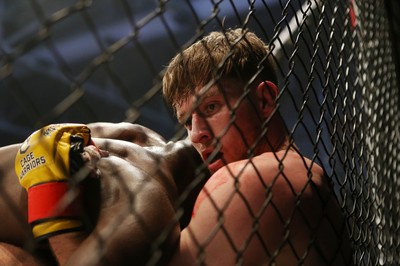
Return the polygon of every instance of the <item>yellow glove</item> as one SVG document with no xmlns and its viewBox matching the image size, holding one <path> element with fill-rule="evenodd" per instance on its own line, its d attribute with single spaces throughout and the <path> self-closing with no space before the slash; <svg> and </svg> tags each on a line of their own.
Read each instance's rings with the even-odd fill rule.
<svg viewBox="0 0 400 266">
<path fill-rule="evenodd" d="M 72 182 L 71 176 L 76 173 L 83 164 L 81 154 L 85 146 L 89 145 L 91 141 L 90 134 L 90 130 L 87 126 L 79 124 L 55 124 L 43 128 L 35 132 L 25 140 L 16 156 L 15 165 L 15 170 L 21 185 L 28 191 L 28 222 L 31 224 L 33 233 L 36 238 L 43 238 L 67 232 L 81 230 L 83 229 L 83 225 L 79 211 L 79 197 L 70 194 L 73 188 L 80 189 Z"/>
</svg>

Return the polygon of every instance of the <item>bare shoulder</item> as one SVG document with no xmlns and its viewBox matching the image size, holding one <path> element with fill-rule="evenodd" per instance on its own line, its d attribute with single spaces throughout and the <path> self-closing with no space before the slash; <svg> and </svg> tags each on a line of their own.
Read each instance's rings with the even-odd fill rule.
<svg viewBox="0 0 400 266">
<path fill-rule="evenodd" d="M 322 167 L 315 162 L 294 151 L 282 151 L 274 153 L 265 153 L 250 160 L 241 161 L 231 166 L 230 173 L 238 176 L 240 191 L 248 200 L 249 204 L 256 211 L 264 204 L 268 204 L 267 208 L 276 208 L 277 211 L 265 212 L 273 216 L 277 215 L 282 219 L 282 223 L 291 222 L 292 230 L 298 230 L 305 231 L 304 227 L 317 227 L 321 219 L 325 219 L 322 215 L 340 216 L 336 205 L 337 203 L 329 180 L 326 176 Z M 265 220 L 268 224 L 272 218 L 265 214 Z M 331 208 L 325 210 L 328 205 Z M 223 170 L 226 174 L 228 170 Z"/>
<path fill-rule="evenodd" d="M 197 201 L 197 209 L 205 197 L 217 193 L 234 193 L 236 191 L 249 198 L 255 198 L 266 193 L 274 194 L 274 200 L 284 202 L 288 199 L 294 199 L 302 194 L 304 198 L 306 194 L 313 195 L 313 188 L 322 188 L 327 186 L 327 180 L 324 179 L 324 171 L 319 165 L 293 151 L 282 151 L 274 153 L 272 152 L 267 152 L 253 158 L 230 163 L 213 174 L 206 184 L 204 190 Z"/>
<path fill-rule="evenodd" d="M 150 129 L 141 125 L 137 124 L 133 124 L 125 122 L 118 123 L 99 122 L 95 123 L 87 124 L 91 131 L 92 137 L 99 138 L 103 138 L 116 139 L 123 140 L 135 143 L 142 146 L 149 146 L 160 145 L 165 144 L 165 140 L 162 136 Z"/>
<path fill-rule="evenodd" d="M 293 151 L 280 151 L 278 152 L 267 152 L 253 158 L 232 163 L 221 169 L 216 173 L 217 179 L 224 179 L 228 178 L 241 184 L 242 189 L 248 188 L 250 193 L 254 193 L 254 191 L 264 191 L 268 189 L 282 192 L 286 191 L 294 196 L 307 192 L 309 187 L 326 187 L 328 182 L 324 177 L 324 170 L 316 163 L 298 153 Z"/>
<path fill-rule="evenodd" d="M 324 187 L 328 180 L 324 179 L 324 171 L 320 165 L 296 152 L 291 150 L 289 151 L 282 151 L 275 153 L 266 153 L 255 158 L 257 168 L 262 171 L 265 179 L 272 182 L 277 186 L 286 184 L 290 184 L 290 188 L 295 194 L 304 193 L 305 189 L 306 188 L 311 186 Z M 270 163 L 263 163 L 267 161 Z M 267 169 L 263 169 L 264 166 Z"/>
<path fill-rule="evenodd" d="M 235 255 L 237 249 L 244 248 L 241 253 L 246 265 L 257 265 L 261 262 L 275 261 L 279 265 L 293 265 L 297 263 L 299 257 L 307 257 L 306 265 L 325 265 L 324 261 L 331 262 L 342 243 L 340 239 L 343 235 L 344 225 L 328 182 L 325 178 L 323 169 L 314 162 L 293 151 L 282 151 L 274 153 L 265 153 L 253 158 L 232 163 L 218 170 L 208 181 L 198 197 L 195 207 L 195 214 L 189 227 L 192 234 L 198 243 L 206 245 L 206 261 L 212 264 L 215 259 L 225 261 L 227 265 L 234 264 L 227 254 Z M 183 232 L 183 238 L 192 256 L 196 256 L 196 251 L 198 244 L 194 243 L 189 233 Z M 251 238 L 256 228 L 258 237 Z M 214 235 L 211 241 L 209 235 Z"/>
</svg>

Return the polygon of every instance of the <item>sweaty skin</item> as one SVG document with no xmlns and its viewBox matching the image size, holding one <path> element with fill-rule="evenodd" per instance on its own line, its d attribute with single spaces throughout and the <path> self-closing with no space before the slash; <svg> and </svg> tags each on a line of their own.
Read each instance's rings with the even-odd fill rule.
<svg viewBox="0 0 400 266">
<path fill-rule="evenodd" d="M 194 94 L 183 100 L 176 108 L 177 117 L 186 128 L 193 145 L 207 164 L 209 170 L 213 173 L 201 191 L 194 207 L 194 216 L 188 226 L 181 233 L 180 245 L 169 265 L 248 265 L 310 265 L 314 266 L 327 265 L 348 265 L 350 257 L 349 242 L 344 219 L 322 168 L 317 164 L 301 155 L 294 144 L 291 144 L 282 120 L 276 109 L 275 100 L 278 94 L 276 85 L 268 81 L 255 82 L 249 96 L 242 99 L 236 92 L 245 87 L 238 80 L 227 78 L 209 87 L 197 86 Z M 266 130 L 263 129 L 265 120 L 269 122 Z M 261 138 L 262 132 L 267 132 Z"/>
<path fill-rule="evenodd" d="M 96 146 L 105 151 L 99 159 L 93 149 L 87 150 L 85 159 L 97 160 L 96 171 L 101 176 L 85 180 L 85 191 L 91 191 L 85 194 L 85 206 L 90 232 L 70 233 L 50 238 L 50 243 L 40 244 L 43 249 L 35 253 L 29 247 L 29 243 L 37 248 L 26 220 L 26 192 L 18 183 L 14 170 L 14 157 L 20 145 L 8 146 L 0 149 L 0 154 L 5 158 L 0 164 L 0 182 L 3 189 L 0 199 L 0 206 L 3 213 L 9 213 L 6 219 L 0 219 L 0 261 L 19 261 L 23 255 L 31 260 L 41 261 L 40 256 L 46 256 L 42 261 L 47 261 L 50 266 L 54 261 L 51 256 L 50 245 L 59 262 L 64 265 L 106 265 L 143 264 L 156 252 L 160 261 L 172 254 L 171 249 L 175 247 L 180 234 L 179 218 L 182 227 L 186 226 L 192 210 L 194 196 L 188 197 L 185 202 L 186 211 L 177 213 L 176 202 L 180 194 L 195 175 L 194 171 L 202 163 L 200 158 L 188 141 L 171 142 L 167 143 L 159 135 L 144 127 L 124 123 L 118 124 L 98 123 L 89 125 Z M 159 245 L 151 246 L 154 240 L 159 240 Z M 27 254 L 22 250 L 27 249 Z"/>
<path fill-rule="evenodd" d="M 246 147 L 239 147 L 235 126 L 226 132 L 222 141 L 221 156 L 209 162 L 209 169 L 214 173 L 201 191 L 194 208 L 194 215 L 189 224 L 187 217 L 181 228 L 174 222 L 179 218 L 175 203 L 187 184 L 193 180 L 197 166 L 201 164 L 199 156 L 191 147 L 192 143 L 206 162 L 212 151 L 212 135 L 220 136 L 219 129 L 222 118 L 228 119 L 230 114 L 224 104 L 224 98 L 218 94 L 214 94 L 204 101 L 205 107 L 212 103 L 212 108 L 203 108 L 211 112 L 208 117 L 193 114 L 189 134 L 192 142 L 185 141 L 167 143 L 155 133 L 138 125 L 121 124 L 117 125 L 105 124 L 90 125 L 96 145 L 107 152 L 95 165 L 101 177 L 87 179 L 87 203 L 85 207 L 91 229 L 89 233 L 71 233 L 50 238 L 50 246 L 61 265 L 107 265 L 142 264 L 151 258 L 163 263 L 171 259 L 170 265 L 193 265 L 201 261 L 208 265 L 233 265 L 242 261 L 244 265 L 266 265 L 273 263 L 280 265 L 293 265 L 300 261 L 307 265 L 347 265 L 350 249 L 346 234 L 344 221 L 322 170 L 318 165 L 300 155 L 287 141 L 281 142 L 275 151 L 266 151 L 247 159 L 236 159 L 237 151 L 246 151 Z M 3 261 L 22 261 L 24 248 L 33 253 L 26 244 L 33 243 L 30 228 L 26 221 L 26 193 L 19 185 L 14 172 L 14 156 L 20 145 L 14 145 L 0 149 L 4 159 L 0 162 L 2 195 L 0 202 L 2 209 L 10 214 L 0 221 L 0 241 L 4 243 L 0 257 Z M 251 109 L 238 109 L 236 125 L 246 126 Z M 191 214 L 191 207 L 198 190 L 191 194 L 185 217 Z M 49 256 L 49 245 L 45 245 L 40 254 Z M 217 111 L 219 119 L 213 119 L 213 111 Z M 28 259 L 40 258 L 37 252 Z M 280 140 L 278 130 L 273 140 Z M 159 245 L 151 245 L 153 241 L 158 241 Z M 228 163 L 221 167 L 223 159 Z"/>
<path fill-rule="evenodd" d="M 278 265 L 296 265 L 301 260 L 307 265 L 348 265 L 350 251 L 349 242 L 339 237 L 346 234 L 345 227 L 340 210 L 333 196 L 320 167 L 309 160 L 305 160 L 296 152 L 283 150 L 275 153 L 265 153 L 250 160 L 243 160 L 229 164 L 216 172 L 205 185 L 195 204 L 193 218 L 188 227 L 181 232 L 180 250 L 175 255 L 170 265 L 193 265 L 201 259 L 206 265 L 234 265 L 242 261 L 244 265 L 270 265 L 274 262 Z M 278 158 L 292 167 L 279 171 L 280 164 Z M 305 165 L 311 168 L 309 173 Z"/>
</svg>

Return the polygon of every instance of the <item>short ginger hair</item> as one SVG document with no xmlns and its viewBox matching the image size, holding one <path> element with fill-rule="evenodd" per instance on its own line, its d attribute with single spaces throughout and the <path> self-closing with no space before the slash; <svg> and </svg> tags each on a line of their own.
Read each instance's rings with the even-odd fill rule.
<svg viewBox="0 0 400 266">
<path fill-rule="evenodd" d="M 224 32 L 216 31 L 210 33 L 181 52 L 176 55 L 170 62 L 165 71 L 163 79 L 163 92 L 165 101 L 168 106 L 175 110 L 176 106 L 181 104 L 187 97 L 195 93 L 195 89 L 200 86 L 204 86 L 212 80 L 217 80 L 231 78 L 238 79 L 245 84 L 249 84 L 256 79 L 267 80 L 276 84 L 278 83 L 275 60 L 267 44 L 253 33 L 242 29 L 230 29 Z"/>
</svg>

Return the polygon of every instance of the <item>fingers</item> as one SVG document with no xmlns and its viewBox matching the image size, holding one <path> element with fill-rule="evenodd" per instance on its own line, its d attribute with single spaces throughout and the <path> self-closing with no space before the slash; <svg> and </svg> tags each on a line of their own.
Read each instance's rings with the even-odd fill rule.
<svg viewBox="0 0 400 266">
<path fill-rule="evenodd" d="M 100 171 L 97 166 L 97 162 L 102 158 L 104 157 L 108 157 L 109 155 L 108 151 L 102 150 L 97 147 L 93 145 L 89 145 L 89 146 L 84 147 L 84 151 L 81 155 L 86 167 L 88 167 L 90 171 L 89 176 L 92 177 L 99 177 L 100 173 Z"/>
</svg>

